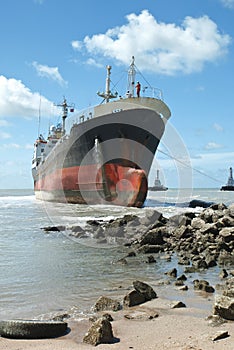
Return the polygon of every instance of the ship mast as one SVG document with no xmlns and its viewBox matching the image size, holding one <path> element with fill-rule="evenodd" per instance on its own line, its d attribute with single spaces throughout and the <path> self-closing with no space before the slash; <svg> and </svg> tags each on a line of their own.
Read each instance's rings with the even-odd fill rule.
<svg viewBox="0 0 234 350">
<path fill-rule="evenodd" d="M 63 102 L 60 104 L 55 105 L 58 107 L 62 107 L 62 131 L 63 135 L 64 135 L 66 131 L 65 128 L 65 121 L 68 115 L 68 108 L 72 108 L 72 112 L 74 109 L 74 105 L 68 105 L 66 99 L 64 98 Z"/>
<path fill-rule="evenodd" d="M 135 69 L 135 58 L 136 57 L 132 56 L 132 61 L 128 71 L 128 91 L 130 95 L 130 96 L 134 97 L 135 83 L 136 70 Z"/>
<path fill-rule="evenodd" d="M 111 68 L 112 68 L 109 64 L 107 67 L 106 65 L 107 72 L 106 83 L 105 92 L 97 92 L 98 96 L 103 97 L 107 104 L 109 101 L 109 100 L 117 97 L 118 93 L 112 94 L 110 88 L 110 82 Z"/>
</svg>

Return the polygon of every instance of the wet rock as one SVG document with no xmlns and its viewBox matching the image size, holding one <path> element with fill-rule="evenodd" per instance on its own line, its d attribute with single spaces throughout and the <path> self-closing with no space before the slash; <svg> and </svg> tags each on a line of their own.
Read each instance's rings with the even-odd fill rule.
<svg viewBox="0 0 234 350">
<path fill-rule="evenodd" d="M 88 219 L 87 224 L 93 226 L 98 226 L 103 224 L 105 222 L 103 220 L 97 221 L 99 220 L 89 220 Z"/>
<path fill-rule="evenodd" d="M 163 251 L 163 250 L 162 246 L 155 245 L 151 245 L 145 244 L 147 245 L 144 245 L 138 248 L 137 250 L 139 253 L 148 254 L 158 253 Z"/>
<path fill-rule="evenodd" d="M 136 256 L 136 252 L 134 251 L 130 251 L 127 255 L 127 257 L 135 257 Z"/>
<path fill-rule="evenodd" d="M 224 278 L 228 277 L 228 273 L 226 269 L 222 269 L 220 272 L 219 276 L 220 278 Z"/>
<path fill-rule="evenodd" d="M 195 214 L 193 213 L 185 213 L 183 214 L 178 214 L 171 217 L 170 216 L 169 222 L 174 225 L 177 226 L 185 226 L 190 225 L 192 220 L 195 216 Z"/>
<path fill-rule="evenodd" d="M 148 227 L 153 224 L 154 224 L 158 221 L 160 221 L 165 222 L 163 217 L 161 213 L 155 210 L 147 210 L 144 217 L 140 218 L 139 219 L 141 225 L 148 226 Z"/>
<path fill-rule="evenodd" d="M 100 318 L 92 324 L 90 328 L 86 334 L 83 339 L 83 342 L 86 343 L 96 346 L 99 344 L 108 344 L 113 343 L 115 339 L 114 339 L 111 322 L 105 318 Z"/>
<path fill-rule="evenodd" d="M 189 202 L 189 206 L 190 208 L 194 208 L 198 207 L 207 208 L 213 204 L 215 203 L 211 202 L 208 202 L 200 200 L 193 200 Z"/>
<path fill-rule="evenodd" d="M 101 296 L 97 301 L 94 306 L 93 308 L 95 312 L 108 310 L 117 311 L 121 309 L 121 305 L 119 301 L 115 300 L 112 299 L 104 296 Z"/>
<path fill-rule="evenodd" d="M 187 306 L 182 302 L 180 301 L 173 301 L 170 305 L 170 306 L 172 309 L 177 308 L 183 308 Z"/>
<path fill-rule="evenodd" d="M 191 227 L 190 225 L 187 226 L 183 225 L 175 229 L 174 234 L 178 239 L 181 239 L 191 237 L 192 234 Z"/>
<path fill-rule="evenodd" d="M 114 264 L 123 265 L 127 265 L 128 263 L 126 259 L 127 258 L 121 258 L 116 261 L 111 262 Z"/>
<path fill-rule="evenodd" d="M 179 285 L 178 290 L 183 291 L 187 291 L 188 290 L 188 286 L 186 285 L 182 285 L 184 286 L 180 286 Z"/>
<path fill-rule="evenodd" d="M 178 264 L 183 265 L 190 265 L 190 259 L 187 257 L 180 257 L 178 260 Z"/>
<path fill-rule="evenodd" d="M 192 262 L 192 264 L 195 268 L 195 269 L 199 270 L 197 269 L 207 269 L 208 267 L 208 266 L 204 258 L 199 259 L 201 258 L 198 259 L 198 260 Z"/>
<path fill-rule="evenodd" d="M 99 226 L 95 232 L 94 233 L 94 238 L 99 239 L 101 239 L 105 238 L 105 233 L 103 227 Z"/>
<path fill-rule="evenodd" d="M 162 234 L 159 227 L 149 231 L 145 233 L 142 237 L 139 242 L 140 245 L 147 245 L 145 244 L 152 245 L 162 245 L 166 243 L 164 239 L 163 238 Z"/>
<path fill-rule="evenodd" d="M 172 277 L 176 278 L 177 276 L 177 270 L 178 269 L 174 268 L 173 269 L 165 273 L 166 274 L 171 277 Z"/>
<path fill-rule="evenodd" d="M 195 290 L 204 291 L 208 293 L 214 293 L 215 291 L 215 290 L 210 284 L 209 286 L 209 282 L 204 280 L 195 280 L 193 282 L 194 284 L 194 288 Z"/>
<path fill-rule="evenodd" d="M 66 226 L 61 225 L 59 226 L 51 226 L 43 227 L 42 229 L 46 232 L 57 232 L 64 231 L 66 230 Z"/>
<path fill-rule="evenodd" d="M 148 264 L 152 263 L 156 263 L 156 261 L 153 255 L 149 255 L 147 258 L 147 259 L 146 263 L 150 263 Z"/>
<path fill-rule="evenodd" d="M 186 268 L 185 266 L 184 272 L 187 273 L 194 273 L 196 270 L 197 269 L 193 266 L 187 266 Z"/>
<path fill-rule="evenodd" d="M 176 285 L 174 286 L 184 286 L 184 281 L 182 280 L 176 280 L 174 284 Z"/>
<path fill-rule="evenodd" d="M 177 278 L 177 280 L 186 281 L 187 279 L 187 277 L 183 274 Z"/>
<path fill-rule="evenodd" d="M 146 301 L 144 295 L 143 295 L 135 290 L 133 290 L 126 294 L 123 301 L 124 306 L 130 307 L 144 303 Z"/>
<path fill-rule="evenodd" d="M 224 242 L 228 243 L 232 241 L 234 241 L 234 227 L 226 227 L 222 229 L 219 233 L 220 237 L 222 238 Z"/>
<path fill-rule="evenodd" d="M 215 302 L 213 310 L 214 315 L 218 315 L 223 318 L 229 320 L 234 320 L 234 298 L 222 295 L 223 296 L 217 296 Z"/>
<path fill-rule="evenodd" d="M 143 295 L 145 299 L 145 301 L 148 301 L 157 297 L 157 295 L 156 293 L 151 286 L 143 282 L 137 280 L 133 282 L 133 286 L 137 292 Z"/>
</svg>

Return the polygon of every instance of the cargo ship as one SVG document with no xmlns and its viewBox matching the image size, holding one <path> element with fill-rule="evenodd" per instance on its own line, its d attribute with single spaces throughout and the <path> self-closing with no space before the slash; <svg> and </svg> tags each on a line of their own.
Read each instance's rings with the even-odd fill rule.
<svg viewBox="0 0 234 350">
<path fill-rule="evenodd" d="M 128 80 L 126 92 L 123 97 L 117 92 L 112 92 L 110 88 L 111 80 L 111 66 L 107 66 L 107 72 L 105 88 L 104 92 L 97 92 L 102 99 L 100 104 L 75 113 L 71 116 L 68 103 L 65 98 L 62 104 L 62 122 L 55 126 L 51 126 L 46 140 L 41 134 L 35 142 L 32 163 L 32 173 L 34 184 L 35 198 L 47 201 L 81 204 L 109 204 L 133 207 L 142 207 L 146 198 L 148 189 L 148 175 L 158 146 L 165 129 L 166 124 L 171 115 L 170 108 L 163 102 L 161 91 L 150 86 L 146 86 L 140 89 L 135 80 L 137 72 L 133 56 L 128 71 Z"/>
</svg>

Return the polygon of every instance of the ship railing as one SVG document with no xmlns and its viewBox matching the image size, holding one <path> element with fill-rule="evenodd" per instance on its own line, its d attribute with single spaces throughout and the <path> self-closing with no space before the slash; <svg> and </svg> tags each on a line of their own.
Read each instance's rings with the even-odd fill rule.
<svg viewBox="0 0 234 350">
<path fill-rule="evenodd" d="M 163 101 L 163 93 L 161 89 L 150 86 L 142 86 L 141 91 L 142 98 L 143 97 L 150 97 L 158 99 Z"/>
<path fill-rule="evenodd" d="M 80 124 L 88 120 L 93 118 L 94 111 L 94 107 L 89 107 L 89 108 L 79 111 L 79 113 L 71 117 L 67 120 L 67 123 L 66 128 L 69 133 L 71 129 L 74 125 Z"/>
</svg>

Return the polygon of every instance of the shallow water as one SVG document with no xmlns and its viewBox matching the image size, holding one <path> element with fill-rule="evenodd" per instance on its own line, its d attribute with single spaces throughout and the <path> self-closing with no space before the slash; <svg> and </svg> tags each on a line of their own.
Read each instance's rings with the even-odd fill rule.
<svg viewBox="0 0 234 350">
<path fill-rule="evenodd" d="M 149 192 L 145 207 L 141 209 L 100 205 L 94 206 L 75 205 L 47 203 L 35 200 L 32 190 L 0 190 L 0 264 L 1 268 L 0 277 L 0 318 L 32 318 L 51 313 L 63 312 L 72 308 L 75 313 L 80 316 L 90 312 L 90 308 L 100 295 L 104 294 L 114 297 L 124 295 L 129 288 L 133 280 L 138 279 L 150 283 L 160 293 L 170 299 L 176 298 L 178 292 L 172 293 L 172 286 L 159 286 L 158 282 L 164 277 L 164 272 L 175 266 L 179 268 L 179 273 L 183 274 L 183 266 L 177 266 L 175 256 L 169 264 L 156 255 L 157 264 L 144 264 L 145 256 L 129 258 L 129 265 L 122 265 L 113 263 L 124 256 L 129 249 L 119 246 L 96 246 L 91 239 L 73 239 L 62 232 L 46 234 L 41 228 L 48 225 L 71 224 L 84 225 L 87 220 L 96 218 L 107 220 L 130 213 L 143 216 L 145 212 L 151 208 L 156 209 L 168 217 L 177 213 L 186 211 L 190 199 L 198 199 L 216 202 L 232 203 L 234 193 L 208 189 L 199 189 L 192 192 L 187 190 L 169 190 L 164 193 Z M 210 284 L 215 284 L 217 280 L 217 268 L 213 268 L 203 277 L 209 280 Z M 179 292 L 182 298 L 193 299 L 192 287 L 189 293 Z M 188 282 L 191 286 L 193 275 Z"/>
</svg>

